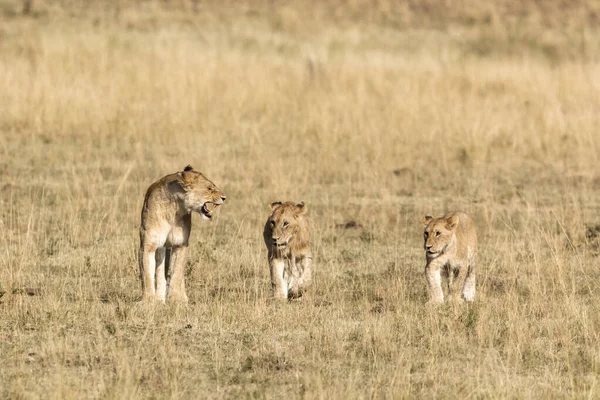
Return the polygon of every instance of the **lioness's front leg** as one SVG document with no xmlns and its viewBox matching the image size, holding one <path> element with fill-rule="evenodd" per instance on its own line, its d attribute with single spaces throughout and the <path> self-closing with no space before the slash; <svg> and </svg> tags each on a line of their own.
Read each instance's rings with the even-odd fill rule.
<svg viewBox="0 0 600 400">
<path fill-rule="evenodd" d="M 157 247 L 154 245 L 150 245 L 142 244 L 140 247 L 139 252 L 140 273 L 142 279 L 143 299 L 148 300 L 155 297 L 155 281 L 156 263 L 155 256 Z"/>
<path fill-rule="evenodd" d="M 270 271 L 273 294 L 274 297 L 280 299 L 288 299 L 288 283 L 284 276 L 285 266 L 285 260 L 278 258 L 271 258 L 269 261 L 270 267 Z"/>
<path fill-rule="evenodd" d="M 425 270 L 425 275 L 428 283 L 430 300 L 429 299 L 428 303 L 444 303 L 444 297 L 442 288 L 441 283 L 441 270 L 444 266 L 439 263 L 434 262 L 436 261 L 431 261 L 426 265 Z"/>
<path fill-rule="evenodd" d="M 168 299 L 173 300 L 187 302 L 188 299 L 185 288 L 185 264 L 187 253 L 187 246 L 175 246 L 171 248 L 170 263 L 169 268 L 171 272 L 168 288 Z"/>
</svg>

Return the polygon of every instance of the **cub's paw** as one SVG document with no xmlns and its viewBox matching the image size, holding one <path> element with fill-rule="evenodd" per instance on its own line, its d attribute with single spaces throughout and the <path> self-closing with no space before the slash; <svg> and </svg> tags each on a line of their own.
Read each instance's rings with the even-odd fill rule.
<svg viewBox="0 0 600 400">
<path fill-rule="evenodd" d="M 464 299 L 462 297 L 458 296 L 453 296 L 449 299 L 452 304 L 454 304 L 459 305 L 464 303 Z"/>
<path fill-rule="evenodd" d="M 270 297 L 270 301 L 275 302 L 284 302 L 288 300 L 290 298 L 287 296 L 282 295 L 284 294 L 279 293 L 275 293 Z"/>
<path fill-rule="evenodd" d="M 301 290 L 295 289 L 291 289 L 293 290 L 290 290 L 287 297 L 289 301 L 300 300 L 301 300 L 303 296 L 303 292 Z"/>
<path fill-rule="evenodd" d="M 442 299 L 431 299 L 424 304 L 428 307 L 433 307 L 440 306 L 444 304 L 444 300 Z"/>
</svg>

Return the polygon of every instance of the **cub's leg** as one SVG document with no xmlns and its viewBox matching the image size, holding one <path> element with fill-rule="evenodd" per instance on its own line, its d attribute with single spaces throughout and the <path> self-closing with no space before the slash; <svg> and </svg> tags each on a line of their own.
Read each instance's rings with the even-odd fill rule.
<svg viewBox="0 0 600 400">
<path fill-rule="evenodd" d="M 462 295 L 465 301 L 470 302 L 474 301 L 476 290 L 476 279 L 473 262 L 469 266 L 462 290 Z"/>
<path fill-rule="evenodd" d="M 289 274 L 287 278 L 288 296 L 287 294 L 288 299 L 295 299 L 300 298 L 301 294 L 299 286 L 300 277 L 301 273 L 299 260 L 293 257 L 289 261 L 290 264 L 289 269 Z M 284 277 L 285 279 L 285 272 Z"/>
<path fill-rule="evenodd" d="M 288 283 L 286 277 L 284 276 L 285 272 L 285 260 L 277 258 L 272 258 L 269 260 L 270 266 L 270 271 L 273 294 L 274 297 L 278 299 L 288 299 Z"/>
<path fill-rule="evenodd" d="M 187 253 L 187 246 L 175 246 L 171 248 L 170 263 L 169 268 L 171 271 L 171 276 L 168 287 L 168 299 L 187 303 L 188 299 L 185 288 L 185 264 Z"/>
<path fill-rule="evenodd" d="M 166 286 L 167 288 L 166 279 L 166 271 L 165 267 L 166 261 L 166 247 L 162 247 L 157 249 L 155 254 L 156 268 L 156 297 L 164 303 L 166 299 Z"/>
<path fill-rule="evenodd" d="M 301 273 L 299 283 L 302 289 L 310 285 L 312 281 L 312 255 L 309 254 L 303 257 L 301 261 Z"/>
<path fill-rule="evenodd" d="M 459 290 L 463 283 L 465 279 L 466 273 L 466 263 L 454 266 L 454 268 L 451 267 L 449 270 L 448 287 L 448 297 L 453 301 L 458 303 L 462 303 L 463 299 L 461 298 L 461 294 Z"/>
<path fill-rule="evenodd" d="M 297 298 L 302 297 L 304 291 L 306 287 L 310 285 L 312 278 L 311 268 L 312 262 L 312 256 L 306 254 L 306 256 L 295 259 L 294 265 L 292 269 L 292 282 L 289 297 L 292 298 Z"/>
<path fill-rule="evenodd" d="M 155 255 L 157 247 L 156 245 L 141 244 L 139 251 L 139 259 L 141 278 L 142 282 L 143 296 L 143 300 L 149 300 L 155 298 L 155 282 L 156 262 Z"/>
<path fill-rule="evenodd" d="M 301 258 L 293 257 L 289 261 L 289 274 L 287 277 L 288 295 L 288 299 L 297 299 L 302 296 L 301 287 L 302 277 L 301 279 L 302 271 L 302 265 Z"/>
<path fill-rule="evenodd" d="M 425 270 L 425 274 L 428 285 L 430 299 L 429 299 L 428 303 L 444 303 L 444 297 L 442 288 L 441 283 L 441 269 L 444 267 L 438 263 L 432 262 L 426 265 Z"/>
</svg>

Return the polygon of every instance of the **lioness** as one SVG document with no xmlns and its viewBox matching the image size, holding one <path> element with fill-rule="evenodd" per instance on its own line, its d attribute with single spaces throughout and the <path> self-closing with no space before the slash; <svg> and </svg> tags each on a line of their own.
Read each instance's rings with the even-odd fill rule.
<svg viewBox="0 0 600 400">
<path fill-rule="evenodd" d="M 272 212 L 265 225 L 263 234 L 268 253 L 272 288 L 274 297 L 280 299 L 293 299 L 301 297 L 303 290 L 311 281 L 311 270 L 312 258 L 309 241 L 308 221 L 306 215 L 306 207 L 304 203 L 284 202 L 277 201 L 270 205 Z"/>
<path fill-rule="evenodd" d="M 183 171 L 168 175 L 154 183 L 147 190 L 141 214 L 139 264 L 144 299 L 156 299 L 165 302 L 167 296 L 174 300 L 187 301 L 184 280 L 185 261 L 191 226 L 191 212 L 195 211 L 201 214 L 203 219 L 210 219 L 215 209 L 225 201 L 226 195 L 202 174 L 188 164 Z M 171 275 L 167 285 L 167 275 Z"/>
<path fill-rule="evenodd" d="M 430 216 L 425 216 L 423 222 L 425 226 L 424 233 L 424 246 L 427 262 L 425 269 L 425 274 L 429 288 L 430 298 L 429 303 L 444 303 L 444 296 L 441 284 L 441 274 L 448 278 L 448 296 L 455 301 L 461 302 L 463 298 L 467 301 L 473 301 L 475 296 L 475 277 L 477 242 L 477 234 L 472 220 L 465 212 L 451 212 L 440 218 L 434 218 Z M 462 285 L 462 299 L 458 291 L 458 285 Z"/>
</svg>

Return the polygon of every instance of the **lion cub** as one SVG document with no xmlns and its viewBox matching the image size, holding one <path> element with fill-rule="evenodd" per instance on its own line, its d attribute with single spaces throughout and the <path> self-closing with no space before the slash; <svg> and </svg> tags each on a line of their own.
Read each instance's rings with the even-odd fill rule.
<svg viewBox="0 0 600 400">
<path fill-rule="evenodd" d="M 301 297 L 304 288 L 311 283 L 311 270 L 312 258 L 309 241 L 308 222 L 306 215 L 306 207 L 304 203 L 284 202 L 277 201 L 270 205 L 272 212 L 265 225 L 263 234 L 268 253 L 272 288 L 274 297 L 280 299 L 293 299 Z"/>
<path fill-rule="evenodd" d="M 444 303 L 444 296 L 441 284 L 441 274 L 448 278 L 448 296 L 452 299 L 459 302 L 463 299 L 470 302 L 474 300 L 475 294 L 475 279 L 477 240 L 477 234 L 472 220 L 465 212 L 451 212 L 440 218 L 434 218 L 430 216 L 424 217 L 424 246 L 427 262 L 425 269 L 425 274 L 429 287 L 430 303 Z M 458 291 L 458 285 L 462 286 L 461 294 Z"/>
<path fill-rule="evenodd" d="M 225 194 L 214 184 L 203 175 L 188 165 L 183 171 L 168 175 L 154 183 L 147 190 L 141 214 L 139 264 L 144 300 L 156 298 L 164 303 L 167 297 L 174 300 L 187 301 L 184 282 L 185 262 L 189 237 L 191 229 L 191 212 L 195 211 L 201 214 L 203 219 L 210 219 L 213 213 L 226 199 Z M 165 280 L 170 275 L 169 283 Z"/>
</svg>

